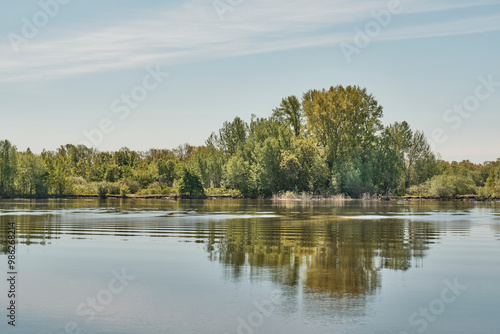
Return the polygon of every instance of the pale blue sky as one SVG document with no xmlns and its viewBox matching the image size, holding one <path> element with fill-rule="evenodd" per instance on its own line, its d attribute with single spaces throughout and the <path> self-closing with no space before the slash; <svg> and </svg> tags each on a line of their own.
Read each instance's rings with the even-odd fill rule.
<svg viewBox="0 0 500 334">
<path fill-rule="evenodd" d="M 199 145 L 225 121 L 240 116 L 249 121 L 251 114 L 267 117 L 283 97 L 340 84 L 365 86 L 384 107 L 384 124 L 405 120 L 415 129 L 422 129 L 430 138 L 437 128 L 447 140 L 436 140 L 435 149 L 447 160 L 469 159 L 478 162 L 500 158 L 500 65 L 500 1 L 438 0 L 401 1 L 401 12 L 392 14 L 389 22 L 371 37 L 369 46 L 359 47 L 349 63 L 341 50 L 342 42 L 354 46 L 355 29 L 363 30 L 376 22 L 372 13 L 387 9 L 391 1 L 281 0 L 244 0 L 219 16 L 211 0 L 178 1 L 68 0 L 46 24 L 39 1 L 26 0 L 21 2 L 5 2 L 0 13 L 1 30 L 0 49 L 0 138 L 10 139 L 21 151 L 29 147 L 38 153 L 44 148 L 52 150 L 65 143 L 77 144 L 86 138 L 82 131 L 96 128 L 103 118 L 111 119 L 114 128 L 97 147 L 102 150 L 116 150 L 123 146 L 138 150 L 153 148 L 172 148 L 186 142 Z M 148 67 L 158 66 L 170 75 L 122 120 L 110 105 L 142 82 Z M 478 105 L 471 105 L 468 119 L 447 110 L 465 102 L 473 102 L 481 78 L 499 82 L 498 86 L 478 88 L 482 95 Z M 23 26 L 38 19 L 40 27 L 34 36 L 23 35 Z M 16 53 L 11 42 L 14 35 L 24 39 Z M 49 3 L 57 0 L 41 0 Z"/>
</svg>

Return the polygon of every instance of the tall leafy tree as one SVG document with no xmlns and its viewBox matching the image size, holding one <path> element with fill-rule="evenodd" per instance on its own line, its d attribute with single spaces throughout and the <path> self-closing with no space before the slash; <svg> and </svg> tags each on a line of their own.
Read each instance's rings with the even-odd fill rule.
<svg viewBox="0 0 500 334">
<path fill-rule="evenodd" d="M 15 178 L 17 171 L 17 151 L 15 147 L 7 140 L 2 140 L 0 143 L 0 195 L 13 195 L 14 191 L 14 184 Z"/>
<path fill-rule="evenodd" d="M 411 136 L 410 143 L 406 149 L 405 153 L 406 163 L 406 172 L 405 185 L 407 189 L 412 185 L 418 184 L 424 182 L 436 174 L 436 159 L 423 132 L 416 130 L 418 131 L 413 132 Z"/>
<path fill-rule="evenodd" d="M 48 152 L 46 151 L 42 152 L 42 158 L 44 162 L 48 169 L 49 175 L 48 174 L 50 190 L 51 193 L 59 196 L 64 195 L 71 194 L 72 192 L 71 172 L 70 159 L 68 158 L 67 151 L 63 149 L 59 149 L 57 153 L 53 152 Z"/>
<path fill-rule="evenodd" d="M 205 193 L 200 176 L 195 172 L 186 168 L 183 172 L 179 186 L 179 193 L 181 197 L 188 198 L 200 198 L 205 197 Z"/>
<path fill-rule="evenodd" d="M 32 196 L 45 196 L 48 192 L 48 179 L 49 173 L 42 159 L 31 152 L 32 151 L 28 148 L 26 152 L 19 154 L 18 161 L 18 190 L 20 194 Z"/>
<path fill-rule="evenodd" d="M 227 156 L 231 156 L 242 150 L 247 140 L 248 134 L 248 124 L 244 122 L 241 118 L 237 117 L 231 122 L 225 122 L 222 128 L 220 129 L 218 134 L 212 133 L 212 134 L 207 141 L 207 146 L 217 148 L 221 151 Z"/>
<path fill-rule="evenodd" d="M 303 110 L 307 120 L 308 129 L 314 136 L 320 145 L 326 149 L 326 159 L 330 168 L 348 163 L 354 164 L 366 158 L 368 152 L 373 148 L 377 131 L 381 129 L 382 108 L 375 99 L 366 89 L 355 86 L 337 86 L 323 91 L 312 90 L 305 93 L 303 99 Z"/>
<path fill-rule="evenodd" d="M 331 177 L 331 173 L 329 170 L 325 160 L 322 151 L 310 137 L 306 139 L 299 139 L 295 141 L 294 150 L 294 154 L 297 158 L 300 165 L 300 170 L 298 180 L 298 192 L 317 192 L 325 194 L 330 191 L 332 191 Z"/>
<path fill-rule="evenodd" d="M 171 187 L 176 177 L 176 163 L 174 159 L 166 159 L 162 158 L 158 160 L 157 161 L 157 165 L 159 177 L 159 181 L 163 183 L 166 183 L 167 186 Z"/>
<path fill-rule="evenodd" d="M 249 161 L 245 160 L 242 154 L 237 154 L 229 158 L 229 159 L 224 166 L 224 173 L 222 183 L 223 186 L 227 188 L 240 190 L 243 195 L 248 197 L 252 197 L 256 196 L 258 191 L 256 186 L 254 177 L 255 173 L 251 168 Z"/>
<path fill-rule="evenodd" d="M 406 175 L 405 162 L 405 152 L 408 151 L 411 144 L 412 132 L 409 126 L 406 122 L 396 123 L 384 128 L 379 137 L 377 148 L 374 158 L 375 162 L 374 183 L 379 193 L 387 195 L 397 192 L 404 194 L 405 179 Z"/>
<path fill-rule="evenodd" d="M 281 100 L 281 105 L 273 110 L 273 116 L 283 122 L 287 123 L 293 130 L 296 137 L 300 136 L 303 130 L 303 119 L 302 106 L 300 100 L 295 96 L 290 96 Z"/>
</svg>

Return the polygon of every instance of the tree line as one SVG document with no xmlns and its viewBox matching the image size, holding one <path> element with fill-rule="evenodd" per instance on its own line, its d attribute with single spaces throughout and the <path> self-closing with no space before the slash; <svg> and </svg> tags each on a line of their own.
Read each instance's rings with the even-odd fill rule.
<svg viewBox="0 0 500 334">
<path fill-rule="evenodd" d="M 484 198 L 500 197 L 500 160 L 476 164 L 466 161 L 450 163 L 442 160 L 433 152 L 423 132 L 413 129 L 404 121 L 388 125 L 382 124 L 383 110 L 372 94 L 357 86 L 336 86 L 328 89 L 307 91 L 300 100 L 297 96 L 285 97 L 268 118 L 254 117 L 247 123 L 239 117 L 225 123 L 217 132 L 212 133 L 203 146 L 182 145 L 174 149 L 151 149 L 143 153 L 125 148 L 115 152 L 103 152 L 81 145 L 66 144 L 53 151 L 44 151 L 40 154 L 34 154 L 28 149 L 22 152 L 7 140 L 0 141 L 0 197 L 24 196 L 35 197 L 74 195 L 179 195 L 183 197 L 226 196 L 265 198 L 275 195 L 298 196 L 305 194 L 312 196 L 328 196 L 343 195 L 355 198 L 366 196 L 426 196 L 448 198 L 464 195 L 475 195 Z"/>
</svg>

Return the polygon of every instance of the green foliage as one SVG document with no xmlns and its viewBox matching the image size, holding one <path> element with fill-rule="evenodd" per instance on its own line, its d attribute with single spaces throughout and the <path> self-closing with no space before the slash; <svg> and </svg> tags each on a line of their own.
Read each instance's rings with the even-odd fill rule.
<svg viewBox="0 0 500 334">
<path fill-rule="evenodd" d="M 223 175 L 223 170 L 225 159 L 224 154 L 220 151 L 214 148 L 201 147 L 195 150 L 189 162 L 189 166 L 197 172 L 201 177 L 203 184 L 205 188 L 214 187 L 218 188 L 221 186 Z"/>
<path fill-rule="evenodd" d="M 206 190 L 206 196 L 211 197 L 218 197 L 237 198 L 242 198 L 243 194 L 238 190 L 234 189 L 220 188 L 209 188 L 207 189 Z"/>
<path fill-rule="evenodd" d="M 346 194 L 352 197 L 357 198 L 363 193 L 363 182 L 361 172 L 358 168 L 348 167 L 345 172 L 343 176 L 343 189 Z"/>
<path fill-rule="evenodd" d="M 207 141 L 207 146 L 211 148 L 216 148 L 221 151 L 227 156 L 233 155 L 241 151 L 246 142 L 248 133 L 248 126 L 241 118 L 237 117 L 231 122 L 225 122 L 223 126 L 219 131 L 219 133 L 217 136 L 214 132 Z"/>
<path fill-rule="evenodd" d="M 170 187 L 162 187 L 158 185 L 160 184 L 153 184 L 149 186 L 148 187 L 148 188 L 140 190 L 137 195 L 144 196 L 159 196 L 157 195 L 166 196 L 177 196 L 178 194 L 178 190 Z"/>
<path fill-rule="evenodd" d="M 428 197 L 430 196 L 429 189 L 429 184 L 428 182 L 418 185 L 414 185 L 409 188 L 408 187 L 407 194 L 411 196 L 422 197 Z"/>
<path fill-rule="evenodd" d="M 374 163 L 373 170 L 373 184 L 379 194 L 387 195 L 391 195 L 395 194 L 404 195 L 404 179 L 406 174 L 405 159 L 405 152 L 409 146 L 412 133 L 406 121 L 401 123 L 396 123 L 384 128 L 379 137 L 377 148 L 373 150 L 373 158 Z"/>
<path fill-rule="evenodd" d="M 40 197 L 48 194 L 49 188 L 48 179 L 49 173 L 45 165 L 40 157 L 38 157 L 28 149 L 25 153 L 21 153 L 18 157 L 17 178 L 16 185 L 17 183 L 17 191 L 22 194 L 26 194 L 30 196 Z"/>
<path fill-rule="evenodd" d="M 200 176 L 196 173 L 186 168 L 183 173 L 179 186 L 179 195 L 183 198 L 201 198 L 205 197 L 205 192 L 201 180 Z"/>
<path fill-rule="evenodd" d="M 302 167 L 298 159 L 292 152 L 288 151 L 284 151 L 281 155 L 280 160 L 281 160 L 280 165 L 280 172 L 283 176 L 283 185 L 282 190 L 294 190 L 298 189 L 299 185 L 299 180 L 300 174 Z"/>
<path fill-rule="evenodd" d="M 432 178 L 429 183 L 429 192 L 431 196 L 442 198 L 450 198 L 462 195 L 470 195 L 476 193 L 475 184 L 472 178 L 460 175 L 439 175 Z"/>
<path fill-rule="evenodd" d="M 495 199 L 496 199 L 500 198 L 500 194 L 495 192 L 495 191 L 490 188 L 486 187 L 477 187 L 477 197 L 482 200 Z"/>
<path fill-rule="evenodd" d="M 474 181 L 471 176 L 448 174 L 435 175 L 436 176 L 422 184 L 413 186 L 409 188 L 408 193 L 411 195 L 423 197 L 446 198 L 454 198 L 458 196 L 471 195 L 477 194 L 476 187 Z"/>
<path fill-rule="evenodd" d="M 312 90 L 304 94 L 303 101 L 303 108 L 307 121 L 308 130 L 312 133 L 320 145 L 326 149 L 326 160 L 331 169 L 336 165 L 338 169 L 345 163 L 353 163 L 357 160 L 364 160 L 366 155 L 375 142 L 376 134 L 381 128 L 382 108 L 371 94 L 368 94 L 366 90 L 356 86 L 337 86 L 324 91 Z"/>
<path fill-rule="evenodd" d="M 95 182 L 90 182 L 86 181 L 83 177 L 71 177 L 71 182 L 73 185 L 73 194 L 75 195 L 86 196 L 90 196 L 98 194 L 98 190 L 97 183 Z"/>
<path fill-rule="evenodd" d="M 176 164 L 175 160 L 171 159 L 165 160 L 167 159 L 162 158 L 158 160 L 157 159 L 157 164 L 159 180 L 160 182 L 164 183 L 169 186 L 172 186 L 174 181 L 176 177 Z"/>
<path fill-rule="evenodd" d="M 303 130 L 303 117 L 302 108 L 301 104 L 299 100 L 296 96 L 290 96 L 283 99 L 279 107 L 273 110 L 273 117 L 276 117 L 280 122 L 285 123 L 293 130 L 295 136 L 298 137 L 302 134 Z"/>
<path fill-rule="evenodd" d="M 71 171 L 70 160 L 67 154 L 67 152 L 64 148 L 60 148 L 56 153 L 52 152 L 42 152 L 42 159 L 43 159 L 48 171 L 49 193 L 53 195 L 61 196 L 73 193 L 73 184 L 71 178 Z"/>
<path fill-rule="evenodd" d="M 430 148 L 430 146 L 423 132 L 419 131 L 416 131 L 411 134 L 411 138 L 408 146 L 405 151 L 406 159 L 406 170 L 405 187 L 407 188 L 413 185 L 419 184 L 427 180 L 437 174 L 436 163 L 436 159 Z"/>
<path fill-rule="evenodd" d="M 407 122 L 399 122 L 386 126 L 381 125 L 382 107 L 366 89 L 355 86 L 336 86 L 328 89 L 307 91 L 301 99 L 294 96 L 285 97 L 269 118 L 252 116 L 249 124 L 237 116 L 232 122 L 225 122 L 220 130 L 209 137 L 205 146 L 196 147 L 185 143 L 173 149 L 154 149 L 144 152 L 135 152 L 125 147 L 116 152 L 102 152 L 80 145 L 63 145 L 55 151 L 45 151 L 37 155 L 30 151 L 20 152 L 8 141 L 0 141 L 0 196 L 92 195 L 105 196 L 169 196 L 194 197 L 214 196 L 270 198 L 279 194 L 284 197 L 299 198 L 348 196 L 358 198 L 368 198 L 372 195 L 402 195 L 453 197 L 477 192 L 483 198 L 500 197 L 500 160 L 477 165 L 469 161 L 447 162 L 436 159 L 423 132 L 412 130 Z"/>
<path fill-rule="evenodd" d="M 369 163 L 365 164 L 361 164 L 357 167 L 347 166 L 345 170 L 341 176 L 342 181 L 341 185 L 342 193 L 343 193 L 353 198 L 360 198 L 362 195 L 367 194 L 372 192 L 371 173 L 371 167 Z"/>
<path fill-rule="evenodd" d="M 17 171 L 17 152 L 15 147 L 7 140 L 2 140 L 4 141 L 0 141 L 0 196 L 10 195 L 12 196 L 14 192 L 14 184 L 15 178 Z"/>
<path fill-rule="evenodd" d="M 106 198 L 108 194 L 109 184 L 108 182 L 100 182 L 97 184 L 98 194 L 100 198 Z"/>
<path fill-rule="evenodd" d="M 130 191 L 127 185 L 126 184 L 122 184 L 120 188 L 120 195 L 123 197 L 127 197 L 127 195 L 128 195 Z"/>
<path fill-rule="evenodd" d="M 138 163 L 135 169 L 135 178 L 139 184 L 141 188 L 147 188 L 147 187 L 158 179 L 158 173 L 157 166 L 153 164 L 148 164 L 148 163 L 144 161 L 139 163 Z M 134 174 L 133 172 L 130 174 Z"/>
<path fill-rule="evenodd" d="M 496 198 L 500 198 L 500 167 L 490 169 L 490 173 L 488 177 L 485 185 L 486 193 L 482 193 L 486 195 L 488 196 L 486 197 Z"/>
<path fill-rule="evenodd" d="M 255 196 L 256 189 L 252 177 L 252 172 L 250 169 L 250 164 L 246 161 L 245 161 L 241 155 L 235 155 L 229 159 L 225 166 L 225 171 L 223 180 L 223 184 L 226 188 L 233 189 L 238 189 L 244 196 L 249 197 Z"/>
<path fill-rule="evenodd" d="M 135 194 L 141 190 L 139 183 L 136 180 L 132 179 L 125 179 L 121 181 L 128 189 L 130 191 L 127 193 L 131 194 Z"/>
<path fill-rule="evenodd" d="M 108 165 L 104 177 L 105 181 L 110 182 L 114 182 L 120 179 L 120 170 L 118 165 L 114 163 Z"/>
</svg>

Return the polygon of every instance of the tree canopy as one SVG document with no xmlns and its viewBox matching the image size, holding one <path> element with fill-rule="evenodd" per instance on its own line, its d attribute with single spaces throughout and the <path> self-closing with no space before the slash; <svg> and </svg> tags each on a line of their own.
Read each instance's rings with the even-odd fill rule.
<svg viewBox="0 0 500 334">
<path fill-rule="evenodd" d="M 253 197 L 267 197 L 286 192 L 297 194 L 305 193 L 319 196 L 344 195 L 360 198 L 365 195 L 396 196 L 408 195 L 441 197 L 475 194 L 486 198 L 500 196 L 500 160 L 477 165 L 468 161 L 449 163 L 441 160 L 433 153 L 423 131 L 413 130 L 405 120 L 386 125 L 382 123 L 383 109 L 365 87 L 339 85 L 321 90 L 310 90 L 304 93 L 301 99 L 295 96 L 284 97 L 269 117 L 252 117 L 248 123 L 239 117 L 224 123 L 220 129 L 210 135 L 203 146 L 181 145 L 173 149 L 151 149 L 145 152 L 136 152 L 125 147 L 115 152 L 103 152 L 80 145 L 64 145 L 53 151 L 44 151 L 37 155 L 28 150 L 21 152 L 7 140 L 0 141 L 0 196 L 27 196 L 36 197 L 74 195 L 172 195 L 184 197 L 202 197 L 210 194 Z"/>
</svg>

